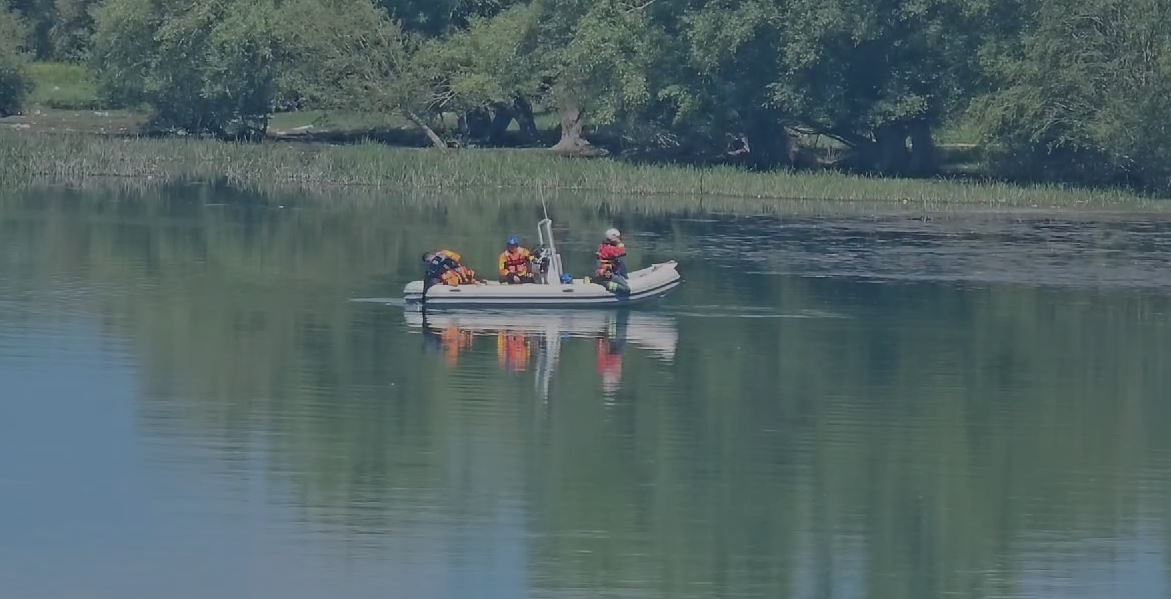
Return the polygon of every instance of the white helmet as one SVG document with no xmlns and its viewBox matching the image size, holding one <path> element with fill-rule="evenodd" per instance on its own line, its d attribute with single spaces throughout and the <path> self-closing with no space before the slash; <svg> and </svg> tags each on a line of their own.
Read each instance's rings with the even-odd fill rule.
<svg viewBox="0 0 1171 599">
<path fill-rule="evenodd" d="M 615 228 L 611 228 L 605 231 L 605 238 L 609 241 L 613 241 L 615 242 L 621 240 L 621 232 Z"/>
</svg>

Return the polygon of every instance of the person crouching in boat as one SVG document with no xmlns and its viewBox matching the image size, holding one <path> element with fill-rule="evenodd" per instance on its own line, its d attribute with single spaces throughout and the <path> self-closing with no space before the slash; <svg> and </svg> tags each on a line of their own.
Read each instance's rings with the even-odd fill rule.
<svg viewBox="0 0 1171 599">
<path fill-rule="evenodd" d="M 610 228 L 605 233 L 605 239 L 597 251 L 597 269 L 595 274 L 599 283 L 612 293 L 629 293 L 630 289 L 625 261 L 626 255 L 625 247 L 621 237 L 621 232 L 615 228 Z"/>
<path fill-rule="evenodd" d="M 441 250 L 434 252 L 430 252 L 423 255 L 423 260 L 426 265 L 426 271 L 424 279 L 424 284 L 426 288 L 439 284 L 453 286 L 477 284 L 480 282 L 473 270 L 463 265 L 461 256 L 457 253 L 449 250 Z"/>
<path fill-rule="evenodd" d="M 499 257 L 498 263 L 500 282 L 507 284 L 522 284 L 535 282 L 534 267 L 535 258 L 529 250 L 521 246 L 519 240 L 515 235 L 508 239 L 506 249 Z"/>
</svg>

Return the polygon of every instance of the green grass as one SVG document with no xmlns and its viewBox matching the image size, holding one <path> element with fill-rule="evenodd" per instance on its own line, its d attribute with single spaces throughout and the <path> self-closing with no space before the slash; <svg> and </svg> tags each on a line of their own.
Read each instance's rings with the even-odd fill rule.
<svg viewBox="0 0 1171 599">
<path fill-rule="evenodd" d="M 326 190 L 352 186 L 392 195 L 405 190 L 515 190 L 518 194 L 536 196 L 564 191 L 589 192 L 614 196 L 656 198 L 652 204 L 723 198 L 746 199 L 762 203 L 789 200 L 795 202 L 833 202 L 838 200 L 888 203 L 929 211 L 961 205 L 970 207 L 1044 209 L 1154 205 L 1159 203 L 1123 191 L 1094 191 L 1053 186 L 1019 186 L 996 183 L 874 178 L 827 172 L 793 172 L 753 173 L 729 167 L 705 168 L 636 165 L 608 159 L 564 159 L 540 150 L 487 150 L 455 151 L 402 149 L 373 144 L 335 146 L 288 143 L 241 144 L 192 139 L 113 138 L 88 135 L 0 131 L 0 183 L 6 187 L 44 183 L 80 184 L 96 178 L 116 177 L 154 184 L 185 181 L 223 181 L 243 187 L 279 189 Z"/>
<path fill-rule="evenodd" d="M 0 119 L 0 130 L 6 129 L 48 135 L 62 133 L 84 133 L 100 135 L 135 135 L 140 133 L 148 118 L 145 113 L 121 110 L 61 110 L 32 108 L 24 114 Z"/>
<path fill-rule="evenodd" d="M 33 107 L 69 110 L 93 110 L 100 107 L 95 84 L 84 66 L 61 63 L 36 62 L 30 65 L 30 70 L 34 83 L 34 89 L 28 104 Z"/>
</svg>

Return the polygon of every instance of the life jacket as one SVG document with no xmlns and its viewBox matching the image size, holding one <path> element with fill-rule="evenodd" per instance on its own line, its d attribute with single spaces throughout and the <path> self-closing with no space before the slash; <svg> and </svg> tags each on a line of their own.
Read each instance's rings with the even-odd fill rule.
<svg viewBox="0 0 1171 599">
<path fill-rule="evenodd" d="M 457 270 L 448 270 L 441 273 L 439 277 L 441 283 L 450 286 L 457 286 L 464 283 L 464 276 Z"/>
<path fill-rule="evenodd" d="M 445 259 L 450 260 L 458 264 L 462 262 L 462 258 L 460 254 L 450 250 L 443 249 L 435 252 L 435 256 Z"/>
<path fill-rule="evenodd" d="M 616 244 L 604 243 L 600 245 L 596 255 L 598 260 L 597 275 L 601 278 L 608 278 L 614 274 L 625 275 L 624 259 L 626 255 L 624 244 L 620 242 Z"/>
<path fill-rule="evenodd" d="M 531 263 L 533 258 L 530 251 L 522 247 L 518 247 L 517 251 L 513 252 L 507 250 L 500 255 L 499 260 L 499 264 L 500 276 L 505 277 L 511 275 L 526 275 L 531 273 Z"/>
<path fill-rule="evenodd" d="M 460 254 L 448 250 L 440 250 L 433 253 L 430 259 L 427 263 L 427 277 L 430 279 L 440 279 L 442 274 L 447 271 L 457 268 L 460 264 Z"/>
<path fill-rule="evenodd" d="M 457 286 L 463 284 L 470 284 L 475 282 L 475 272 L 462 264 L 460 254 L 449 250 L 438 250 L 434 255 L 428 267 L 428 278 L 437 279 L 439 283 L 451 286 Z"/>
</svg>

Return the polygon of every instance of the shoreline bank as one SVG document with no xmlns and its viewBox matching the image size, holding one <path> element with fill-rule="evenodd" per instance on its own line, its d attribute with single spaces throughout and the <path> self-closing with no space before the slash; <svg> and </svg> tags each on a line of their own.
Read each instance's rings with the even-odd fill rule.
<svg viewBox="0 0 1171 599">
<path fill-rule="evenodd" d="M 913 204 L 926 211 L 955 207 L 1069 209 L 1103 207 L 1152 207 L 1163 201 L 1119 190 L 1091 190 L 1054 186 L 1027 186 L 970 180 L 878 178 L 832 172 L 781 171 L 762 173 L 727 167 L 702 167 L 634 164 L 611 159 L 564 159 L 542 150 L 513 150 L 481 149 L 447 150 L 397 148 L 374 143 L 335 145 L 287 142 L 237 143 L 203 139 L 120 137 L 75 133 L 55 133 L 0 130 L 0 182 L 9 188 L 45 183 L 74 185 L 100 178 L 134 179 L 148 185 L 198 181 L 224 182 L 238 187 L 322 191 L 359 187 L 377 190 L 470 191 L 481 189 L 527 193 L 580 192 L 633 196 L 682 196 L 806 202 L 843 201 Z"/>
</svg>

